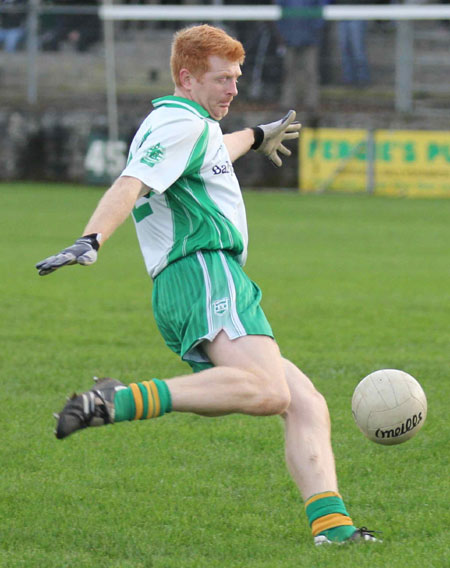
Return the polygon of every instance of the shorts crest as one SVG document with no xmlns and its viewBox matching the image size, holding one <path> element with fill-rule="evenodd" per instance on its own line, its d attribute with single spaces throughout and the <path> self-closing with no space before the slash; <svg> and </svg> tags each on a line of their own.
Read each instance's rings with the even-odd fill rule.
<svg viewBox="0 0 450 568">
<path fill-rule="evenodd" d="M 219 300 L 214 301 L 212 305 L 213 305 L 214 314 L 218 316 L 222 316 L 229 310 L 230 304 L 230 299 L 228 298 L 224 298 Z"/>
</svg>

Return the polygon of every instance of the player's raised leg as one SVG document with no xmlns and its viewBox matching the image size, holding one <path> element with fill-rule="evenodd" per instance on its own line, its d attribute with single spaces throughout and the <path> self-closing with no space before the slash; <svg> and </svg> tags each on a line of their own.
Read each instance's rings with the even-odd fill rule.
<svg viewBox="0 0 450 568">
<path fill-rule="evenodd" d="M 283 364 L 277 344 L 271 337 L 262 335 L 249 335 L 230 340 L 225 332 L 221 331 L 213 342 L 204 342 L 204 350 L 215 367 L 188 377 L 175 378 L 168 381 L 174 410 L 205 415 L 212 415 L 232 413 L 241 413 L 260 416 L 280 414 L 286 410 L 290 402 L 289 390 L 285 377 Z"/>
<path fill-rule="evenodd" d="M 74 394 L 68 400 L 62 411 L 54 416 L 57 420 L 55 434 L 58 439 L 62 439 L 79 430 L 89 427 L 100 426 L 128 420 L 135 420 L 160 417 L 171 410 L 171 402 L 170 393 L 165 382 L 155 379 L 138 383 L 133 383 L 128 386 L 114 379 L 109 378 L 95 379 L 96 383 L 90 390 L 78 395 Z"/>
<path fill-rule="evenodd" d="M 63 438 L 80 429 L 128 420 L 139 420 L 159 417 L 171 411 L 190 412 L 212 416 L 231 413 L 241 413 L 260 416 L 280 414 L 286 410 L 290 402 L 290 396 L 278 347 L 269 336 L 244 336 L 231 341 L 223 330 L 217 336 L 213 342 L 206 342 L 205 351 L 216 366 L 198 373 L 177 377 L 164 381 L 156 379 L 126 386 L 111 379 L 103 379 L 89 391 L 71 398 L 57 417 L 58 421 L 56 432 L 57 438 Z"/>
</svg>

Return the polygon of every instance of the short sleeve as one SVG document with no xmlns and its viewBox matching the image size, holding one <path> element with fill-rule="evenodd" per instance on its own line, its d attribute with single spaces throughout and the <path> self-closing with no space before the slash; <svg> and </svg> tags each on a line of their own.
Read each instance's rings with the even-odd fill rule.
<svg viewBox="0 0 450 568">
<path fill-rule="evenodd" d="M 150 122 L 147 131 L 139 132 L 133 142 L 129 162 L 121 175 L 134 177 L 142 181 L 147 187 L 160 194 L 170 187 L 184 172 L 198 139 L 201 135 L 204 127 L 203 120 L 196 117 L 175 117 L 176 113 L 172 111 L 170 119 L 165 121 L 158 121 L 156 125 Z"/>
</svg>

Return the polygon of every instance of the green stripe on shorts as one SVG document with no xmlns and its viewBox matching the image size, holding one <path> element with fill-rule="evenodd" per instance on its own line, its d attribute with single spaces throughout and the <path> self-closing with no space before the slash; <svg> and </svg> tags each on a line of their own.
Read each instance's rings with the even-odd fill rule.
<svg viewBox="0 0 450 568">
<path fill-rule="evenodd" d="M 198 345 L 205 340 L 213 340 L 221 330 L 225 330 L 230 339 L 248 335 L 267 335 L 273 337 L 273 332 L 260 305 L 261 292 L 258 286 L 252 282 L 232 255 L 223 251 L 199 251 L 169 265 L 155 278 L 153 292 L 153 308 L 157 324 L 168 346 L 190 364 L 197 371 L 212 365 Z"/>
</svg>

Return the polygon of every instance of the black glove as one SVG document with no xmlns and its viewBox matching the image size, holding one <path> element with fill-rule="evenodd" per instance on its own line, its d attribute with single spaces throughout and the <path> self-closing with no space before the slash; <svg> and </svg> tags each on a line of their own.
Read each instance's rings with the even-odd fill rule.
<svg viewBox="0 0 450 568">
<path fill-rule="evenodd" d="M 88 265 L 93 264 L 97 259 L 97 252 L 99 248 L 100 238 L 100 234 L 90 234 L 77 239 L 73 245 L 56 254 L 45 259 L 36 264 L 40 276 L 49 274 L 63 266 L 75 264 Z"/>
<path fill-rule="evenodd" d="M 294 122 L 296 115 L 295 110 L 290 110 L 285 117 L 275 122 L 263 125 L 259 125 L 253 128 L 255 136 L 255 141 L 252 148 L 258 152 L 262 153 L 268 157 L 276 167 L 282 166 L 282 161 L 278 154 L 280 152 L 287 156 L 291 156 L 291 151 L 283 145 L 284 140 L 297 139 L 302 125 L 298 122 Z"/>
</svg>

